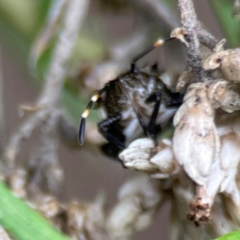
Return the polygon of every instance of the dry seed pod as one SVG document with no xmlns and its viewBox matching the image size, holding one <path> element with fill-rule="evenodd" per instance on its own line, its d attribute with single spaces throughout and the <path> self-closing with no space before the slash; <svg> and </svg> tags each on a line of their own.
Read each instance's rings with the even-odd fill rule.
<svg viewBox="0 0 240 240">
<path fill-rule="evenodd" d="M 21 169 L 16 169 L 12 174 L 12 175 L 7 178 L 7 183 L 8 181 L 9 187 L 13 190 L 11 191 L 19 197 L 25 199 L 27 195 L 26 183 L 27 179 L 27 173 L 25 169 L 23 169 L 19 168 Z"/>
<path fill-rule="evenodd" d="M 179 40 L 183 43 L 184 43 L 187 48 L 189 46 L 189 44 L 186 40 L 185 38 L 186 34 L 186 32 L 181 28 L 176 28 L 171 32 L 170 36 L 171 38 L 175 38 Z"/>
<path fill-rule="evenodd" d="M 212 70 L 219 69 L 221 72 L 224 79 L 228 81 L 239 83 L 240 81 L 240 48 L 223 50 L 223 46 L 226 41 L 224 38 L 223 40 L 219 42 L 216 46 L 214 50 L 214 53 L 209 56 L 208 58 L 203 61 L 203 68 L 206 70 Z"/>
<path fill-rule="evenodd" d="M 55 197 L 48 195 L 44 195 L 40 198 L 39 198 L 37 202 L 34 202 L 34 204 L 38 211 L 45 217 L 53 223 L 56 228 L 61 230 L 65 229 L 66 222 L 65 221 L 65 208 L 64 204 L 60 203 Z"/>
<path fill-rule="evenodd" d="M 206 87 L 208 87 L 208 96 L 214 109 L 219 108 L 220 108 L 226 112 L 231 113 L 240 110 L 240 85 L 235 83 L 233 83 L 223 80 L 216 80 Z"/>
<path fill-rule="evenodd" d="M 240 122 L 239 118 L 236 113 L 229 116 L 218 117 L 217 125 L 218 125 L 217 131 L 220 138 L 221 146 L 218 159 L 212 164 L 210 173 L 206 180 L 206 184 L 204 186 L 198 187 L 198 191 L 197 195 L 193 201 L 191 205 L 191 209 L 189 216 L 192 220 L 198 223 L 205 223 L 214 218 L 211 213 L 212 206 L 215 204 L 217 195 L 219 192 L 226 197 L 226 203 L 227 203 L 225 207 L 229 208 L 227 211 L 231 212 L 230 216 L 234 216 L 234 220 L 236 225 L 238 225 L 240 221 L 239 213 L 240 199 L 240 193 L 237 180 L 239 173 L 240 151 L 239 147 L 240 141 Z M 226 217 L 226 213 L 220 213 L 225 217 Z M 230 203 L 231 207 L 228 207 Z M 215 210 L 220 211 L 215 208 Z"/>
<path fill-rule="evenodd" d="M 162 189 L 170 190 L 172 193 L 172 209 L 170 221 L 171 221 L 171 235 L 170 239 L 174 240 L 183 239 L 189 239 L 193 240 L 202 239 L 212 239 L 231 231 L 235 230 L 240 223 L 240 208 L 239 173 L 240 151 L 239 147 L 240 143 L 240 121 L 238 113 L 228 114 L 222 112 L 218 114 L 215 120 L 217 128 L 217 133 L 220 138 L 221 146 L 218 156 L 211 166 L 204 185 L 200 186 L 196 186 L 190 178 L 178 171 L 175 175 L 171 175 L 160 183 Z M 159 143 L 157 155 L 150 156 L 146 161 L 152 162 L 157 165 L 157 161 L 164 161 L 167 156 L 171 156 L 171 141 L 164 140 Z M 118 212 L 123 213 L 124 206 L 138 206 L 136 201 L 124 198 L 130 196 L 134 191 L 130 182 L 122 189 L 125 189 L 121 195 Z M 124 227 L 123 231 L 119 224 L 120 219 L 116 217 L 117 221 L 114 229 L 120 234 L 127 231 Z M 186 216 L 188 211 L 188 218 L 198 224 L 205 224 L 200 228 L 196 228 L 194 224 L 190 223 Z M 214 87 L 205 91 L 211 91 L 217 94 L 218 90 L 214 92 Z M 148 190 L 143 183 L 141 191 Z M 137 210 L 131 209 L 131 218 Z M 138 145 L 140 140 L 136 140 L 133 145 Z M 164 190 L 158 194 L 164 197 Z M 147 144 L 148 139 L 144 140 Z M 121 239 L 129 239 L 122 237 Z M 152 148 L 150 146 L 145 148 Z M 163 169 L 161 166 L 159 169 Z M 130 217 L 126 219 L 130 220 Z M 165 153 L 167 150 L 168 154 Z"/>
<path fill-rule="evenodd" d="M 141 138 L 143 139 L 138 139 L 132 142 L 125 150 L 120 153 L 119 158 L 123 161 L 123 165 L 128 168 L 131 169 L 148 173 L 152 178 L 163 179 L 169 178 L 169 176 L 178 173 L 180 167 L 177 161 L 175 160 L 172 148 L 172 144 L 170 140 L 166 139 L 161 140 L 156 148 L 154 143 L 151 139 L 145 138 Z"/>
<path fill-rule="evenodd" d="M 55 217 L 63 211 L 63 206 L 57 199 L 52 196 L 48 195 L 46 195 L 37 203 L 37 207 L 40 212 L 45 216 L 50 219 Z"/>
<path fill-rule="evenodd" d="M 150 159 L 150 163 L 151 163 L 155 164 L 158 168 L 158 172 L 149 175 L 153 178 L 160 179 L 166 179 L 174 175 L 177 175 L 181 170 L 181 168 L 178 162 L 176 161 L 172 147 L 172 143 L 171 141 L 167 139 L 162 139 L 159 143 L 157 147 L 157 153 Z"/>
<path fill-rule="evenodd" d="M 95 203 L 89 204 L 82 204 L 75 202 L 71 202 L 67 207 L 66 212 L 67 222 L 66 226 L 68 233 L 72 239 L 81 240 L 85 240 L 89 239 L 94 240 L 109 240 L 105 232 L 104 225 L 105 227 L 105 217 L 103 213 L 103 204 L 97 199 Z"/>
<path fill-rule="evenodd" d="M 194 75 L 192 72 L 188 71 L 184 71 L 179 77 L 176 87 L 176 91 L 179 92 L 186 88 L 187 85 L 191 80 L 194 76 Z"/>
<path fill-rule="evenodd" d="M 151 152 L 152 150 L 155 146 L 154 142 L 150 139 L 143 138 L 145 139 L 138 139 L 132 142 L 127 149 L 120 153 L 119 157 L 123 162 L 124 166 L 130 169 L 131 169 L 148 172 L 153 173 L 158 171 L 157 165 L 156 167 L 155 164 L 150 163 L 149 160 L 150 159 L 152 154 Z"/>
<path fill-rule="evenodd" d="M 209 174 L 210 168 L 213 162 L 216 158 L 219 150 L 219 140 L 216 132 L 216 128 L 214 122 L 214 111 L 208 98 L 205 84 L 201 83 L 195 83 L 190 86 L 184 98 L 184 102 L 177 112 L 174 118 L 174 124 L 175 128 L 173 140 L 173 148 L 176 159 L 193 181 L 200 185 L 204 185 Z"/>
<path fill-rule="evenodd" d="M 152 181 L 148 176 L 144 175 L 139 175 L 125 183 L 120 190 L 118 196 L 118 202 L 113 208 L 107 221 L 107 228 L 110 235 L 113 239 L 120 240 L 131 240 L 134 232 L 143 230 L 150 225 L 157 210 L 162 203 L 163 199 L 159 187 L 159 183 L 156 181 Z"/>
</svg>

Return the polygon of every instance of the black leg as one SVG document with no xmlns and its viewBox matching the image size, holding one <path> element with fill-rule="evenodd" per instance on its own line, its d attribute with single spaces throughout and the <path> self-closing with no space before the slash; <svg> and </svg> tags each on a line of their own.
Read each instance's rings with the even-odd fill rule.
<svg viewBox="0 0 240 240">
<path fill-rule="evenodd" d="M 101 150 L 108 156 L 112 158 L 112 160 L 116 162 L 121 164 L 124 169 L 126 169 L 126 167 L 124 165 L 122 160 L 118 157 L 120 152 L 122 151 L 114 145 L 110 143 L 107 143 L 101 146 Z"/>
<path fill-rule="evenodd" d="M 114 116 L 107 119 L 99 123 L 98 126 L 99 131 L 107 141 L 116 147 L 119 151 L 125 148 L 124 141 L 125 143 L 125 136 L 123 135 L 119 125 L 116 123 L 119 122 L 121 119 L 121 114 Z"/>
<path fill-rule="evenodd" d="M 118 161 L 118 156 L 120 152 L 120 149 L 113 144 L 108 142 L 108 143 L 105 144 L 101 146 L 101 150 L 108 156 L 113 158 L 115 158 L 113 159 Z"/>
<path fill-rule="evenodd" d="M 158 65 L 159 64 L 155 63 L 151 66 L 151 71 L 154 73 L 159 73 Z"/>
<path fill-rule="evenodd" d="M 181 105 L 183 101 L 184 96 L 185 95 L 177 92 L 174 93 L 169 90 L 165 88 L 165 94 L 166 92 L 169 98 L 167 102 L 167 106 L 170 107 L 177 107 Z"/>
<path fill-rule="evenodd" d="M 170 95 L 171 99 L 169 103 L 168 104 L 169 107 L 176 107 L 180 106 L 183 102 L 184 94 L 176 93 L 171 93 Z"/>
<path fill-rule="evenodd" d="M 157 92 L 153 94 L 147 99 L 147 102 L 155 102 L 155 103 L 151 117 L 151 118 L 147 127 L 146 132 L 147 130 L 147 135 L 153 139 L 156 145 L 158 144 L 158 141 L 156 135 L 156 122 L 159 110 L 159 109 L 161 102 L 161 93 L 159 92 Z"/>
</svg>

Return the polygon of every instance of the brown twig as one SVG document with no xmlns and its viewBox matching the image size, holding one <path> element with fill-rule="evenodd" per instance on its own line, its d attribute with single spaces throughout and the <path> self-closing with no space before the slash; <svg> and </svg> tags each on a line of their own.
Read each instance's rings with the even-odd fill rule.
<svg viewBox="0 0 240 240">
<path fill-rule="evenodd" d="M 89 4 L 87 0 L 82 1 L 76 0 L 71 0 L 68 5 L 65 16 L 63 25 L 63 29 L 59 37 L 52 59 L 49 72 L 46 77 L 46 82 L 44 86 L 43 91 L 37 103 L 55 106 L 59 101 L 61 94 L 62 85 L 65 78 L 67 65 L 68 61 L 71 56 L 73 47 L 79 31 L 81 25 L 84 18 Z"/>
<path fill-rule="evenodd" d="M 36 40 L 32 46 L 31 49 L 29 60 L 30 66 L 34 68 L 35 69 L 36 62 L 46 48 L 49 42 L 56 33 L 57 26 L 63 13 L 65 7 L 68 2 L 68 0 L 56 0 L 58 1 L 53 1 L 53 2 L 44 27 L 39 34 L 36 39 Z"/>
<path fill-rule="evenodd" d="M 181 22 L 182 28 L 187 35 L 188 39 L 187 56 L 187 71 L 190 71 L 197 75 L 199 75 L 201 71 L 201 59 L 202 61 L 200 50 L 200 42 L 198 38 L 197 31 L 196 31 L 198 27 L 198 21 L 192 0 L 179 0 L 178 3 L 179 8 L 180 12 Z"/>
<path fill-rule="evenodd" d="M 47 74 L 45 83 L 41 94 L 35 106 L 43 106 L 31 116 L 22 124 L 17 132 L 11 139 L 10 142 L 5 151 L 5 156 L 6 164 L 10 167 L 14 167 L 16 157 L 20 149 L 20 144 L 23 139 L 29 137 L 34 129 L 38 126 L 44 122 L 44 120 L 48 120 L 54 117 L 54 110 L 58 108 L 62 88 L 64 79 L 67 71 L 67 64 L 71 55 L 73 47 L 77 37 L 80 26 L 81 26 L 88 7 L 89 2 L 86 0 L 78 1 L 80 0 L 72 0 L 68 2 L 68 3 L 63 23 L 63 27 L 56 45 L 49 71 Z M 56 126 L 52 126 L 52 132 L 56 131 Z"/>
<path fill-rule="evenodd" d="M 200 43 L 212 49 L 214 48 L 218 41 L 212 35 L 202 28 L 197 17 L 192 0 L 179 0 L 178 3 L 181 18 L 181 22 L 182 28 L 186 36 L 187 44 L 187 64 L 186 71 L 181 77 L 178 84 L 177 88 L 180 89 L 189 81 L 187 74 L 188 75 L 190 72 L 191 78 L 190 82 L 202 82 L 207 81 L 211 78 L 207 72 L 203 70 L 202 65 L 202 57 L 200 47 Z"/>
<path fill-rule="evenodd" d="M 212 50 L 213 50 L 216 45 L 218 42 L 218 40 L 212 35 L 207 31 L 201 27 L 200 23 L 199 22 L 197 29 L 197 34 L 200 42 L 204 45 Z"/>
</svg>

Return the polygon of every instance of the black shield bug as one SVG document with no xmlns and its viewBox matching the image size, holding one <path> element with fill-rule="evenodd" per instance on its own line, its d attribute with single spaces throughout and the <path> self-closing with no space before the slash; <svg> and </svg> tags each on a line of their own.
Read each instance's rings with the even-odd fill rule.
<svg viewBox="0 0 240 240">
<path fill-rule="evenodd" d="M 84 141 L 84 137 L 86 120 L 92 107 L 95 102 L 98 102 L 104 113 L 104 120 L 98 124 L 98 130 L 108 142 L 102 147 L 104 152 L 111 156 L 117 157 L 120 151 L 122 150 L 132 141 L 143 134 L 153 139 L 157 145 L 157 135 L 161 129 L 161 125 L 169 121 L 173 116 L 178 107 L 182 101 L 182 96 L 178 93 L 174 93 L 167 89 L 159 77 L 155 73 L 150 74 L 138 69 L 136 66 L 136 62 L 152 50 L 164 44 L 164 42 L 175 39 L 176 38 L 170 38 L 165 40 L 160 39 L 143 52 L 133 59 L 130 71 L 126 72 L 115 79 L 108 82 L 103 88 L 99 90 L 92 96 L 90 101 L 84 111 L 82 115 L 79 131 L 79 144 L 83 145 Z"/>
</svg>

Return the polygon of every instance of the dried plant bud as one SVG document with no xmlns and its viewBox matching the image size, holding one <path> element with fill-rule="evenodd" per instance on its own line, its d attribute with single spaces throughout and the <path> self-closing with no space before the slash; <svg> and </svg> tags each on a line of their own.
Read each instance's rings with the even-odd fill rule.
<svg viewBox="0 0 240 240">
<path fill-rule="evenodd" d="M 158 171 L 158 168 L 153 164 L 149 162 L 150 159 L 152 155 L 152 150 L 154 147 L 154 143 L 151 139 L 147 139 L 146 138 L 142 139 L 138 139 L 131 143 L 127 149 L 120 153 L 119 157 L 123 162 L 124 166 L 130 169 L 149 172 L 152 173 Z"/>
<path fill-rule="evenodd" d="M 176 87 L 176 91 L 178 92 L 182 90 L 188 83 L 190 83 L 193 77 L 193 73 L 188 71 L 184 71 L 179 77 Z"/>
<path fill-rule="evenodd" d="M 21 169 L 17 169 L 6 179 L 8 183 L 10 188 L 11 188 L 13 193 L 17 196 L 25 199 L 27 195 L 26 184 L 27 179 L 27 174 L 25 169 L 19 168 Z"/>
<path fill-rule="evenodd" d="M 151 177 L 161 179 L 167 178 L 171 175 L 176 174 L 180 169 L 179 163 L 175 160 L 174 155 L 172 149 L 172 142 L 166 139 L 163 139 L 156 148 L 154 143 L 151 139 L 145 138 L 143 139 L 138 139 L 132 142 L 127 149 L 126 149 L 118 156 L 122 160 L 125 167 L 136 170 L 149 173 Z"/>
<path fill-rule="evenodd" d="M 151 223 L 156 210 L 159 206 L 162 201 L 161 193 L 159 191 L 159 187 L 157 182 L 151 181 L 149 177 L 144 175 L 140 175 L 128 181 L 124 184 L 120 190 L 119 195 L 119 201 L 113 209 L 110 214 L 107 221 L 107 225 L 108 231 L 113 238 L 117 240 L 130 240 L 132 235 L 136 231 L 140 231 L 146 228 Z"/>
<path fill-rule="evenodd" d="M 218 193 L 222 193 L 222 196 L 226 197 L 227 205 L 231 203 L 231 209 L 227 207 L 227 212 L 230 211 L 230 216 L 234 216 L 235 220 L 238 222 L 240 221 L 239 212 L 239 198 L 240 194 L 238 184 L 237 177 L 239 173 L 240 149 L 239 151 L 240 137 L 240 122 L 239 118 L 236 113 L 235 115 L 226 115 L 219 118 L 217 122 L 218 128 L 217 130 L 220 137 L 221 145 L 219 156 L 215 162 L 211 165 L 210 173 L 205 182 L 205 185 L 198 187 L 197 194 L 191 205 L 191 209 L 188 217 L 192 220 L 199 224 L 211 222 L 215 221 L 216 224 L 219 217 L 227 219 L 229 214 L 229 213 L 224 213 L 218 209 L 215 205 L 218 200 Z M 234 208 L 235 213 L 232 213 Z M 218 207 L 222 208 L 226 206 Z"/>
<path fill-rule="evenodd" d="M 183 167 L 186 172 L 194 182 L 200 185 L 204 185 L 209 174 L 210 168 L 213 162 L 217 157 L 219 149 L 219 140 L 216 132 L 216 128 L 214 122 L 214 111 L 208 98 L 205 84 L 201 83 L 195 83 L 190 86 L 184 98 L 184 102 L 175 115 L 174 120 L 174 124 L 175 128 L 173 140 L 173 148 L 176 159 Z"/>
<path fill-rule="evenodd" d="M 213 50 L 213 52 L 218 53 L 216 52 L 224 51 L 225 50 L 224 46 L 226 43 L 226 39 L 222 39 L 219 43 L 218 42 Z"/>
<path fill-rule="evenodd" d="M 40 212 L 46 217 L 51 219 L 55 217 L 60 214 L 63 210 L 63 206 L 56 198 L 47 195 L 42 198 L 41 197 L 41 201 L 38 201 L 37 207 Z"/>
<path fill-rule="evenodd" d="M 186 41 L 185 36 L 186 36 L 186 32 L 181 28 L 176 28 L 171 32 L 170 37 L 175 38 L 179 40 L 186 45 L 187 48 L 189 45 L 190 44 Z"/>
<path fill-rule="evenodd" d="M 48 187 L 51 193 L 53 193 L 57 194 L 61 188 L 62 185 L 64 180 L 64 172 L 61 165 L 58 163 L 52 163 L 54 164 L 49 164 L 48 168 L 46 170 L 46 175 Z"/>
<path fill-rule="evenodd" d="M 205 70 L 209 70 L 220 69 L 221 72 L 224 79 L 228 81 L 239 83 L 240 81 L 240 48 L 223 50 L 223 46 L 225 42 L 225 40 L 223 39 L 215 48 L 215 52 L 206 59 L 203 62 L 203 67 Z"/>
<path fill-rule="evenodd" d="M 108 240 L 108 238 L 106 234 L 104 229 L 105 225 L 105 218 L 103 212 L 103 207 L 102 203 L 84 204 L 80 204 L 76 202 L 71 202 L 67 207 L 66 215 L 67 217 L 67 230 L 69 234 L 73 239 L 84 240 L 90 239 L 93 240 Z"/>
<path fill-rule="evenodd" d="M 208 204 L 203 204 L 199 201 L 202 200 L 198 198 L 193 201 L 190 206 L 191 211 L 189 212 L 187 216 L 189 220 L 191 220 L 198 224 L 202 224 L 209 223 L 209 222 L 211 219 L 210 208 Z"/>
<path fill-rule="evenodd" d="M 216 80 L 208 86 L 208 94 L 209 98 L 211 101 L 213 108 L 219 108 L 219 107 L 226 112 L 231 113 L 235 111 L 240 110 L 240 85 L 235 83 L 229 83 L 228 81 L 222 80 Z"/>
<path fill-rule="evenodd" d="M 170 176 L 175 175 L 180 172 L 181 168 L 179 164 L 175 159 L 175 158 L 172 147 L 172 143 L 171 141 L 167 139 L 163 139 L 159 144 L 157 148 L 158 153 L 155 154 L 150 160 L 150 162 L 155 164 L 158 168 L 159 171 L 160 172 L 151 174 L 150 176 L 154 178 L 163 179 L 169 178 Z"/>
</svg>

